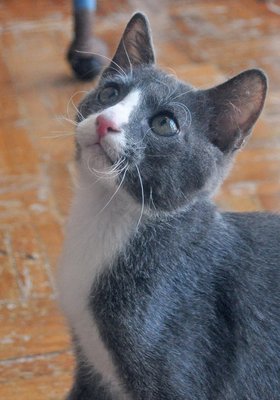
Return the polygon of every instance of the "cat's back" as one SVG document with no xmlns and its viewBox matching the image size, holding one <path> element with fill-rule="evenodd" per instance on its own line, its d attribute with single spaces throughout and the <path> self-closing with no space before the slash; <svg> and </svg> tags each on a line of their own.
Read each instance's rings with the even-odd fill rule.
<svg viewBox="0 0 280 400">
<path fill-rule="evenodd" d="M 246 305 L 249 317 L 255 318 L 258 323 L 262 320 L 267 322 L 267 327 L 276 323 L 278 327 L 276 331 L 270 330 L 271 336 L 275 334 L 280 346 L 280 313 L 279 313 L 280 301 L 280 216 L 274 214 L 253 212 L 251 213 L 227 213 L 223 214 L 223 218 L 234 233 L 235 237 L 234 245 L 229 250 L 229 260 L 234 260 L 234 262 L 229 264 L 228 272 L 232 275 L 234 279 L 238 284 L 238 303 Z M 262 332 L 264 335 L 265 329 Z"/>
<path fill-rule="evenodd" d="M 245 240 L 251 240 L 252 244 L 264 246 L 269 246 L 269 249 L 280 252 L 280 215 L 275 213 L 261 212 L 250 212 L 244 213 L 226 212 L 222 214 L 224 221 L 232 226 L 235 226 L 239 233 L 241 237 Z"/>
<path fill-rule="evenodd" d="M 227 213 L 221 214 L 226 225 L 235 237 L 234 244 L 234 248 L 230 249 L 230 252 L 236 255 L 241 271 L 254 274 L 254 281 L 260 278 L 265 282 L 274 276 L 279 278 L 274 283 L 280 286 L 280 215 L 269 213 L 252 212 L 250 213 Z"/>
<path fill-rule="evenodd" d="M 224 310 L 232 312 L 234 324 L 234 336 L 236 341 L 235 358 L 235 380 L 231 383 L 235 386 L 234 393 L 246 397 L 247 392 L 250 399 L 268 399 L 268 392 L 271 399 L 279 399 L 280 333 L 280 228 L 280 216 L 267 213 L 223 213 L 223 219 L 228 227 L 234 232 L 235 238 L 234 247 L 228 250 L 230 256 L 221 270 L 233 283 L 233 290 L 227 293 L 229 310 Z"/>
</svg>

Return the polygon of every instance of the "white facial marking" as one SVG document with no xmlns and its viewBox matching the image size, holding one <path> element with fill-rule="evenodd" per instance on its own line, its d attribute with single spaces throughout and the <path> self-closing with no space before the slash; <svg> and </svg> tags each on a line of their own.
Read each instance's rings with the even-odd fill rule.
<svg viewBox="0 0 280 400">
<path fill-rule="evenodd" d="M 129 120 L 130 116 L 136 107 L 138 106 L 140 98 L 140 91 L 138 90 L 134 90 L 128 94 L 125 98 L 115 105 L 106 109 L 99 114 L 101 114 L 108 118 L 113 120 L 116 124 L 118 127 L 123 128 L 121 127 L 129 122 Z"/>
<path fill-rule="evenodd" d="M 121 190 L 116 192 L 115 186 L 103 185 L 109 179 L 97 180 L 94 185 L 88 179 L 88 174 L 80 173 L 80 184 L 77 188 L 71 212 L 58 274 L 58 283 L 61 305 L 70 325 L 73 330 L 88 361 L 120 397 L 124 400 L 131 399 L 123 390 L 110 353 L 102 341 L 92 312 L 89 308 L 90 291 L 99 274 L 107 267 L 125 245 L 136 226 L 139 215 L 139 207 L 126 192 Z M 126 144 L 125 131 L 124 127 L 129 121 L 131 115 L 140 102 L 140 91 L 136 90 L 131 92 L 119 103 L 87 118 L 80 123 L 77 128 L 77 140 L 81 147 L 81 157 L 84 165 L 89 171 L 91 161 L 95 169 L 104 167 L 105 162 L 104 151 L 108 155 L 117 155 L 122 152 Z M 121 132 L 110 132 L 99 138 L 96 131 L 96 117 L 101 114 L 112 121 L 117 125 Z"/>
<path fill-rule="evenodd" d="M 139 105 L 141 95 L 140 94 L 140 90 L 134 90 L 127 95 L 123 100 L 111 107 L 109 107 L 98 113 L 91 115 L 80 123 L 78 124 L 77 131 L 77 140 L 84 152 L 88 152 L 88 148 L 98 143 L 102 146 L 103 150 L 114 158 L 117 158 L 117 155 L 121 154 L 126 145 L 126 139 L 123 127 L 128 123 L 133 112 Z M 97 134 L 96 129 L 96 118 L 101 115 L 108 119 L 113 121 L 120 131 L 121 132 L 110 132 L 100 139 Z"/>
</svg>

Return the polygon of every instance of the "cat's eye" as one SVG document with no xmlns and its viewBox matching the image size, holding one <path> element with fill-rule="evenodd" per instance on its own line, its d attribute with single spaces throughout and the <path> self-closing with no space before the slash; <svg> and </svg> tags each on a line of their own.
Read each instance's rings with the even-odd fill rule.
<svg viewBox="0 0 280 400">
<path fill-rule="evenodd" d="M 110 105 L 116 103 L 120 95 L 120 90 L 116 85 L 112 85 L 104 88 L 99 92 L 98 97 L 99 102 L 103 105 Z"/>
<path fill-rule="evenodd" d="M 153 132 L 158 135 L 165 136 L 171 136 L 175 135 L 179 133 L 179 129 L 178 124 L 175 118 L 169 113 L 162 113 L 152 118 L 150 122 L 150 126 Z"/>
</svg>

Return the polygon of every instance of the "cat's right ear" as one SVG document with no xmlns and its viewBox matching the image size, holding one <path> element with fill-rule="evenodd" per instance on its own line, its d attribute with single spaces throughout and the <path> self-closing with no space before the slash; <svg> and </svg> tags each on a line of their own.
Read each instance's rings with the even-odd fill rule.
<svg viewBox="0 0 280 400">
<path fill-rule="evenodd" d="M 211 141 L 222 151 L 226 153 L 231 152 L 241 147 L 243 143 L 251 131 L 253 126 L 261 113 L 266 95 L 267 87 L 267 80 L 265 74 L 260 70 L 256 69 L 252 69 L 243 72 L 224 83 L 211 89 L 205 91 L 209 100 L 210 120 L 208 136 Z"/>
<path fill-rule="evenodd" d="M 141 13 L 135 13 L 128 23 L 122 37 L 115 54 L 108 68 L 104 70 L 104 74 L 109 73 L 122 73 L 135 67 L 142 65 L 150 65 L 154 63 L 155 59 L 150 30 L 149 23 L 146 17 Z"/>
</svg>

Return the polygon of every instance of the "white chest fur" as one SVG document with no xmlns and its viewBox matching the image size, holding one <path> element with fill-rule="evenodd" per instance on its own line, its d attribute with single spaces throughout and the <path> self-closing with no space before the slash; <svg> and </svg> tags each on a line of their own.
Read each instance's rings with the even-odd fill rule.
<svg viewBox="0 0 280 400">
<path fill-rule="evenodd" d="M 100 337 L 93 316 L 88 307 L 90 291 L 94 281 L 98 275 L 110 262 L 127 241 L 135 225 L 134 211 L 130 210 L 129 204 L 126 203 L 127 199 L 123 194 L 119 193 L 103 211 L 99 213 L 104 203 L 104 197 L 110 197 L 110 193 L 104 193 L 105 189 L 98 185 L 95 187 L 79 188 L 74 201 L 69 222 L 58 275 L 58 284 L 61 305 L 70 325 L 78 339 L 83 351 L 89 362 L 103 377 L 105 381 L 110 383 L 115 389 L 119 390 L 118 377 L 110 355 Z M 122 399 L 127 399 L 126 395 L 122 394 Z"/>
</svg>

